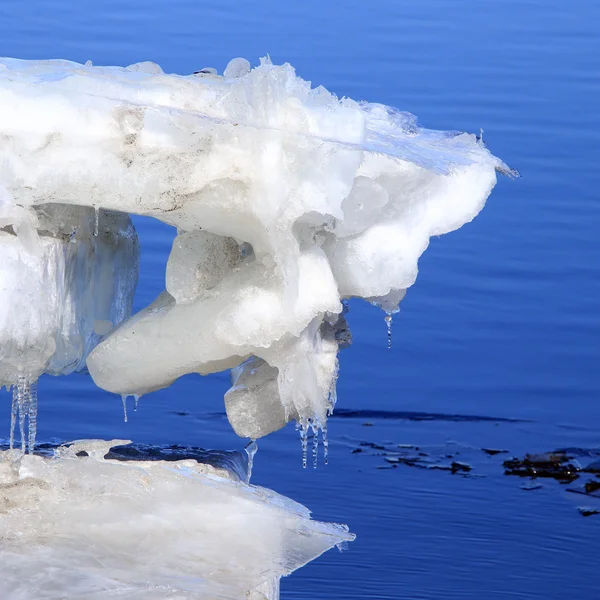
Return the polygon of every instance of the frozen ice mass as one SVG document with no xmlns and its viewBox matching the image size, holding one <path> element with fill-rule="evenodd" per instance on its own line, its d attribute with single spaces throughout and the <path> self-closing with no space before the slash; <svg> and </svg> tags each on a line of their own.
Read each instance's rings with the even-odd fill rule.
<svg viewBox="0 0 600 600">
<path fill-rule="evenodd" d="M 280 579 L 334 546 L 355 539 L 345 526 L 313 521 L 307 508 L 270 490 L 244 484 L 226 456 L 209 464 L 189 458 L 175 461 L 159 460 L 155 461 L 104 459 L 110 448 L 128 441 L 83 440 L 55 449 L 53 458 L 26 454 L 16 463 L 10 451 L 0 452 L 0 596 L 9 600 L 45 600 L 72 599 L 181 600 L 278 600 Z"/>
<path fill-rule="evenodd" d="M 2 456 L 2 538 L 28 547 L 34 560 L 90 597 L 110 591 L 117 583 L 103 579 L 76 530 L 94 547 L 120 531 L 130 531 L 130 539 L 104 559 L 114 579 L 132 585 L 128 598 L 138 598 L 137 584 L 153 576 L 153 584 L 196 592 L 207 598 L 277 598 L 278 578 L 350 536 L 345 529 L 310 521 L 306 509 L 271 493 L 189 465 L 122 465 L 97 457 L 23 455 L 34 451 L 37 410 L 36 381 L 42 374 L 65 375 L 87 368 L 96 385 L 115 394 L 140 396 L 168 386 L 185 373 L 207 374 L 232 369 L 232 386 L 224 398 L 228 418 L 237 435 L 256 440 L 295 420 L 300 431 L 305 465 L 310 431 L 316 460 L 320 435 L 327 451 L 327 417 L 335 407 L 339 351 L 353 341 L 346 319 L 347 298 L 362 298 L 383 308 L 391 345 L 391 320 L 408 288 L 416 281 L 418 260 L 432 237 L 457 229 L 477 216 L 495 184 L 497 172 L 512 173 L 474 134 L 421 129 L 414 116 L 383 105 L 339 97 L 300 78 L 289 64 L 279 66 L 264 58 L 255 69 L 241 57 L 231 61 L 222 75 L 208 68 L 186 76 L 167 74 L 150 61 L 122 67 L 100 67 L 61 60 L 27 61 L 3 58 L 0 65 L 0 385 L 13 388 L 10 448 L 20 433 L 20 448 Z M 139 242 L 129 215 L 146 215 L 178 228 L 165 272 L 165 289 L 149 306 L 131 316 L 139 268 Z M 215 537 L 214 522 L 198 515 L 180 524 L 167 497 L 176 489 L 181 498 L 178 510 L 194 515 L 194 503 L 254 516 L 232 526 L 240 535 L 216 551 L 198 541 Z M 177 569 L 136 560 L 144 522 Z M 51 509 L 80 484 L 84 494 L 59 518 Z M 214 575 L 212 568 L 224 569 L 222 550 L 244 576 Z M 20 589 L 18 553 L 16 549 L 12 598 L 33 597 Z M 98 494 L 108 494 L 121 510 L 113 522 L 110 505 L 98 505 Z M 266 532 L 263 550 L 252 545 L 258 524 Z M 32 543 L 40 527 L 49 542 L 39 547 Z M 145 516 L 126 524 L 128 510 Z M 43 573 L 41 588 L 54 599 Z M 198 545 L 188 548 L 190 527 Z"/>
<path fill-rule="evenodd" d="M 120 395 L 140 395 L 168 386 L 181 375 L 236 369 L 226 405 L 233 427 L 244 437 L 260 438 L 294 418 L 302 428 L 324 426 L 336 392 L 338 332 L 347 330 L 341 300 L 357 296 L 379 304 L 390 316 L 417 275 L 417 262 L 432 236 L 452 231 L 477 216 L 504 166 L 473 134 L 422 130 L 412 116 L 381 105 L 338 98 L 298 77 L 291 65 L 275 66 L 266 58 L 253 70 L 245 59 L 233 59 L 221 77 L 209 69 L 189 76 L 167 75 L 154 63 L 141 63 L 124 68 L 88 66 L 61 60 L 35 61 L 0 59 L 0 205 L 2 280 L 1 384 L 15 387 L 21 377 L 32 383 L 43 373 L 67 374 L 86 365 L 98 386 Z M 165 275 L 165 292 L 134 317 L 129 315 L 138 271 L 138 242 L 128 214 L 149 215 L 178 228 Z"/>
</svg>

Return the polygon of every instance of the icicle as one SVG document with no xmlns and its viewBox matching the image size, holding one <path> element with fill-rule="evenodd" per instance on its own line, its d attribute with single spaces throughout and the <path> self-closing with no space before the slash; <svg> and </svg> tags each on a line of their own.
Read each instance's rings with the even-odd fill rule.
<svg viewBox="0 0 600 600">
<path fill-rule="evenodd" d="M 388 349 L 391 349 L 392 345 L 392 313 L 388 312 L 387 311 L 385 318 L 385 322 L 387 326 L 387 331 Z"/>
<path fill-rule="evenodd" d="M 308 430 L 311 429 L 312 435 L 312 449 L 313 467 L 317 469 L 318 463 L 319 435 L 321 434 L 322 438 L 324 464 L 328 465 L 328 452 L 329 446 L 326 421 L 322 426 L 318 421 L 311 419 L 302 419 L 297 423 L 296 428 L 299 432 L 302 446 L 302 462 L 303 468 L 307 468 L 308 440 Z"/>
<path fill-rule="evenodd" d="M 31 381 L 21 374 L 13 386 L 11 414 L 10 439 L 9 444 L 11 450 L 14 449 L 14 444 L 15 430 L 18 417 L 21 440 L 21 448 L 24 455 L 27 450 L 31 455 L 34 451 L 37 429 L 37 412 L 38 408 L 37 385 L 37 380 Z"/>
<path fill-rule="evenodd" d="M 321 428 L 323 440 L 323 444 L 324 464 L 328 466 L 328 447 L 329 445 L 327 431 L 327 424 L 325 423 Z"/>
<path fill-rule="evenodd" d="M 11 450 L 14 448 L 14 436 L 18 411 L 18 401 L 19 387 L 15 384 L 12 389 L 12 403 L 11 416 L 10 437 L 10 441 L 9 446 Z"/>
<path fill-rule="evenodd" d="M 328 394 L 328 399 L 327 414 L 328 416 L 332 415 L 337 401 L 337 382 L 339 375 L 339 360 L 336 356 L 335 368 L 330 387 Z"/>
<path fill-rule="evenodd" d="M 141 397 L 141 395 L 134 394 L 133 396 L 134 400 L 134 411 L 135 413 L 138 409 L 139 400 Z"/>
<path fill-rule="evenodd" d="M 37 418 L 38 406 L 37 385 L 37 381 L 30 382 L 29 390 L 30 394 L 29 401 L 28 426 L 29 426 L 28 447 L 28 453 L 33 455 L 37 432 Z"/>
<path fill-rule="evenodd" d="M 302 447 L 302 462 L 303 468 L 307 468 L 307 455 L 308 437 L 307 424 L 305 424 L 301 421 L 297 426 L 297 428 L 300 434 L 301 443 Z"/>
<path fill-rule="evenodd" d="M 23 454 L 26 452 L 25 422 L 29 412 L 29 383 L 25 377 L 20 376 L 17 383 L 18 391 L 17 397 L 19 413 L 19 425 L 21 440 L 21 447 Z"/>
<path fill-rule="evenodd" d="M 94 236 L 96 236 L 98 235 L 99 227 L 99 208 L 95 207 L 94 206 L 95 214 L 95 223 Z"/>
<path fill-rule="evenodd" d="M 316 470 L 318 463 L 318 453 L 319 439 L 318 435 L 319 433 L 319 429 L 317 425 L 314 421 L 311 421 L 310 424 L 312 431 L 312 438 L 313 444 L 312 448 L 313 466 Z"/>
<path fill-rule="evenodd" d="M 128 422 L 127 407 L 127 394 L 126 394 L 121 395 L 121 396 L 123 407 L 124 418 L 124 422 L 127 423 Z"/>
<path fill-rule="evenodd" d="M 252 477 L 253 464 L 255 455 L 258 450 L 258 446 L 256 440 L 252 440 L 245 448 L 248 457 L 247 472 L 246 483 L 250 485 L 251 475 Z"/>
</svg>

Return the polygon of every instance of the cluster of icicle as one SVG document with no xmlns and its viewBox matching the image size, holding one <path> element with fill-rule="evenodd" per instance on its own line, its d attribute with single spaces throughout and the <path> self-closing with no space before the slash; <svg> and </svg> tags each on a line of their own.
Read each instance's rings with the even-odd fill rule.
<svg viewBox="0 0 600 600">
<path fill-rule="evenodd" d="M 0 383 L 13 386 L 15 372 L 63 374 L 87 367 L 97 385 L 121 396 L 139 396 L 167 386 L 186 373 L 206 374 L 232 369 L 232 387 L 224 397 L 228 418 L 237 434 L 255 440 L 296 420 L 302 439 L 304 465 L 311 431 L 315 463 L 320 435 L 327 455 L 327 417 L 334 405 L 339 350 L 351 342 L 343 302 L 356 296 L 383 308 L 391 345 L 391 319 L 408 287 L 416 281 L 418 259 L 432 237 L 457 229 L 477 215 L 496 182 L 496 170 L 508 171 L 475 135 L 422 129 L 413 116 L 385 106 L 341 98 L 298 77 L 290 65 L 277 66 L 265 59 L 253 70 L 245 59 L 233 59 L 221 76 L 209 68 L 188 76 L 167 75 L 154 63 L 141 63 L 124 68 L 84 65 L 66 61 L 27 61 L 0 58 L 0 262 L 5 284 L 0 291 Z M 138 274 L 138 241 L 128 214 L 150 215 L 178 229 L 165 272 L 165 291 L 138 314 L 129 315 Z M 35 421 L 33 405 L 22 384 L 15 384 L 19 421 Z"/>
</svg>

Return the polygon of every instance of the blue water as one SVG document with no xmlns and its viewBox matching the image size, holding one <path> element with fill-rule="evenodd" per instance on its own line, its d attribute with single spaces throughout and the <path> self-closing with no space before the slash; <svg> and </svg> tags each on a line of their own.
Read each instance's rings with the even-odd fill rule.
<svg viewBox="0 0 600 600">
<path fill-rule="evenodd" d="M 290 61 L 303 77 L 343 95 L 391 104 L 415 113 L 425 127 L 483 132 L 490 149 L 523 175 L 520 181 L 501 180 L 483 212 L 471 225 L 432 242 L 420 263 L 420 275 L 394 320 L 394 346 L 388 352 L 383 316 L 367 304 L 352 303 L 350 320 L 356 344 L 342 353 L 338 407 L 381 411 L 377 414 L 332 419 L 330 466 L 302 471 L 299 442 L 291 427 L 261 442 L 253 479 L 310 506 L 317 518 L 347 522 L 358 537 L 346 553 L 330 552 L 284 581 L 283 599 L 397 600 L 598 599 L 600 592 L 600 516 L 583 518 L 575 507 L 593 505 L 594 500 L 572 494 L 553 480 L 534 492 L 521 490 L 521 481 L 502 475 L 503 455 L 488 457 L 479 448 L 500 447 L 516 454 L 565 446 L 600 448 L 600 73 L 600 3 L 595 0 L 507 0 L 497 1 L 440 0 L 360 2 L 353 0 L 322 2 L 113 0 L 78 2 L 67 0 L 4 0 L 0 5 L 0 55 L 28 58 L 58 57 L 101 64 L 124 64 L 153 59 L 169 71 L 187 73 L 209 65 L 222 69 L 231 57 L 271 55 L 274 62 Z M 123 424 L 120 399 L 97 389 L 86 375 L 41 380 L 40 438 L 125 437 L 147 443 L 186 443 L 219 448 L 242 446 L 224 419 L 222 397 L 229 381 L 225 374 L 212 377 L 185 377 L 170 388 L 141 399 L 139 410 Z M 391 470 L 376 452 L 351 453 L 361 441 L 415 444 L 432 454 L 458 451 L 480 477 L 466 478 L 446 472 L 403 467 Z M 151 220 L 136 220 L 143 247 L 142 272 L 136 307 L 146 305 L 164 287 L 164 266 L 174 231 Z M 506 417 L 520 422 L 385 419 L 386 411 L 413 411 Z M 8 430 L 8 401 L 3 399 L 0 418 Z"/>
</svg>

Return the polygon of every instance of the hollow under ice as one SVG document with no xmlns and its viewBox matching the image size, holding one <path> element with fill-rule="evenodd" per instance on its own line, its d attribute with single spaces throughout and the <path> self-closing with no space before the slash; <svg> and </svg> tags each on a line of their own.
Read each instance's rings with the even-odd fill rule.
<svg viewBox="0 0 600 600">
<path fill-rule="evenodd" d="M 422 129 L 413 116 L 382 105 L 341 98 L 300 78 L 289 64 L 278 66 L 265 59 L 253 70 L 245 59 L 233 59 L 221 76 L 209 69 L 187 76 L 164 74 L 158 65 L 143 62 L 125 68 L 84 65 L 62 60 L 31 61 L 0 58 L 0 385 L 13 386 L 11 442 L 18 422 L 23 449 L 34 450 L 37 407 L 35 384 L 41 374 L 64 375 L 86 367 L 97 385 L 115 394 L 139 396 L 165 387 L 186 373 L 207 374 L 232 368 L 232 386 L 224 398 L 229 422 L 240 436 L 257 439 L 296 420 L 306 448 L 307 431 L 322 432 L 326 448 L 327 416 L 334 408 L 339 349 L 352 341 L 345 317 L 345 299 L 359 296 L 382 307 L 388 323 L 417 274 L 417 262 L 432 236 L 455 230 L 478 215 L 495 184 L 497 171 L 510 172 L 473 134 Z M 130 316 L 137 281 L 139 249 L 130 214 L 151 216 L 178 228 L 165 273 L 165 291 L 140 313 Z M 27 457 L 19 469 L 54 469 L 36 457 Z M 92 469 L 113 469 L 94 462 Z M 125 471 L 110 471 L 119 479 Z"/>
</svg>

